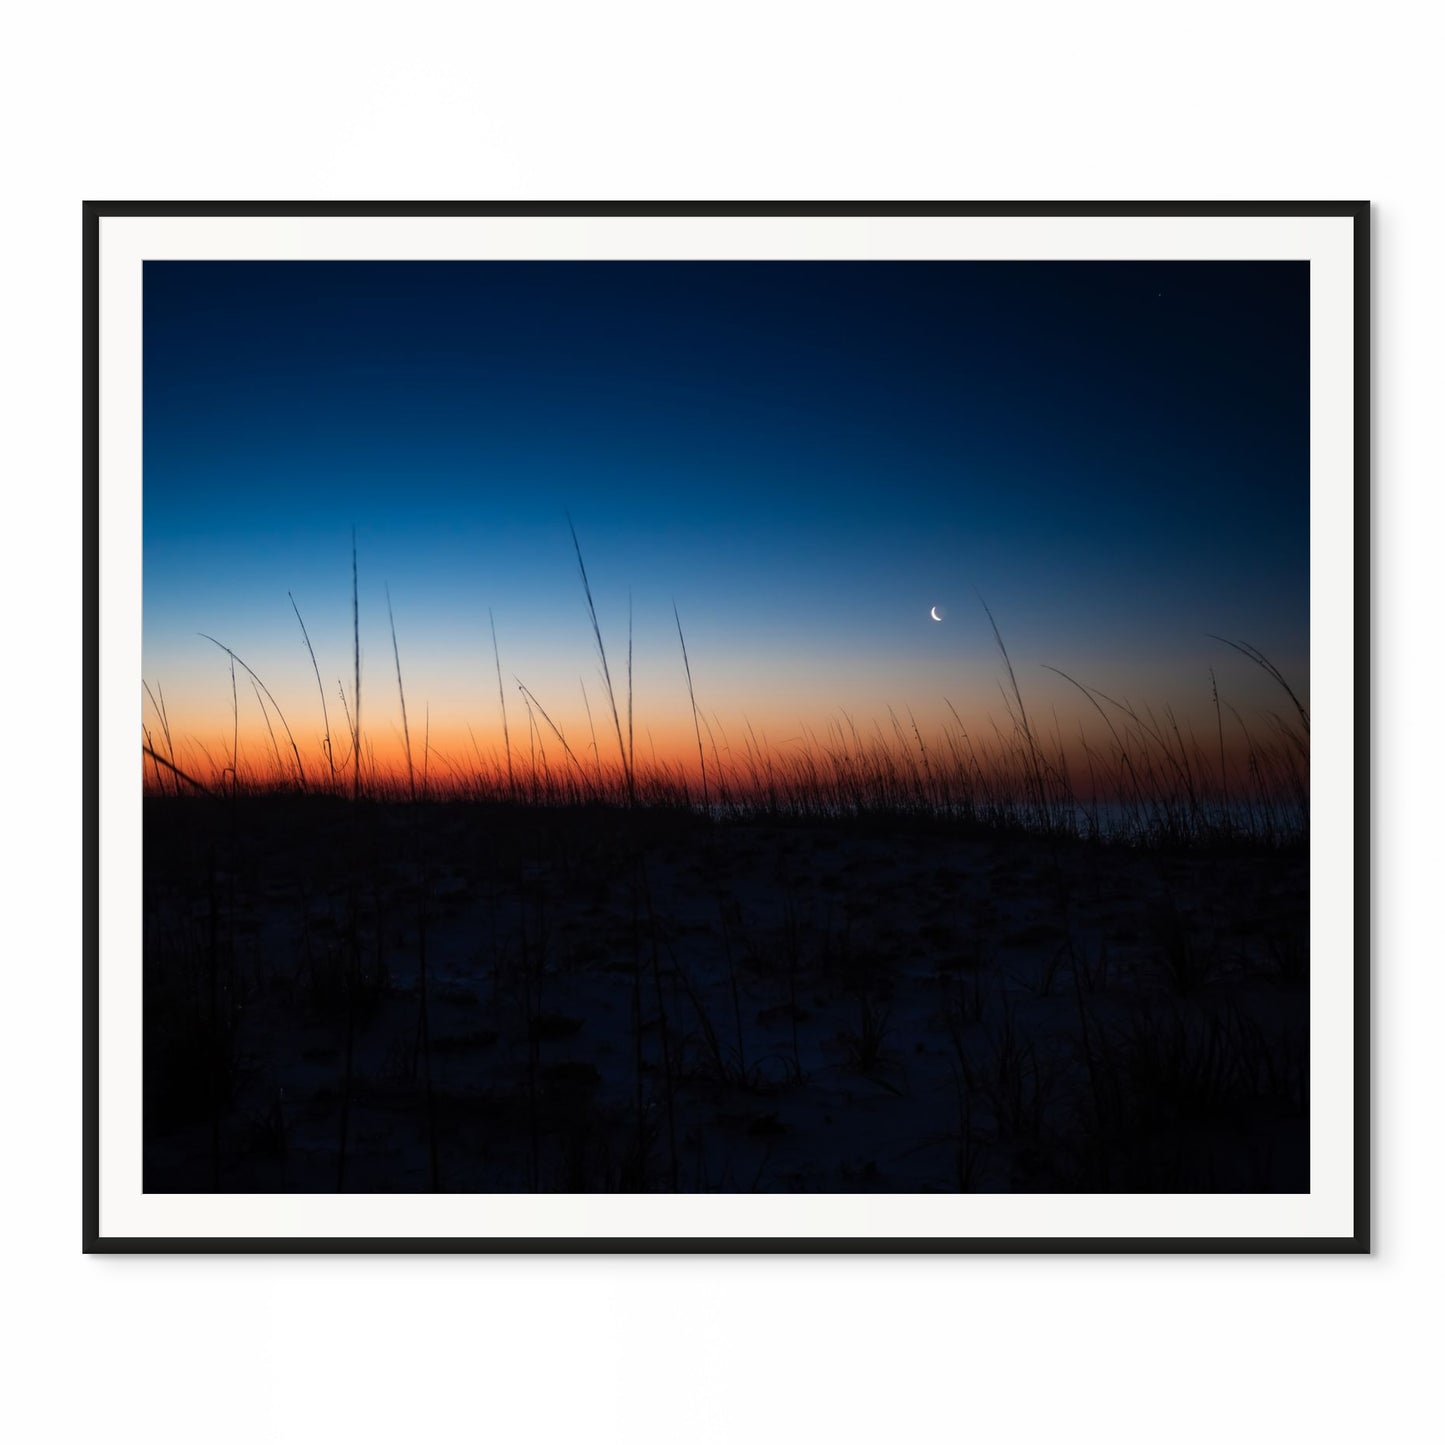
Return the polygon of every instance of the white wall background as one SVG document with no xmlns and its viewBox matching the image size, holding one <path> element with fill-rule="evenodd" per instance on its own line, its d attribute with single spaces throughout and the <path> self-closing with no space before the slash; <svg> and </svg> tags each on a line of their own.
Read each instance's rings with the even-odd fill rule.
<svg viewBox="0 0 1445 1445">
<path fill-rule="evenodd" d="M 391 1441 L 428 1438 L 697 1441 L 932 1438 L 1215 1441 L 1420 1436 L 1441 1413 L 1426 1390 L 1440 1340 L 1434 1288 L 1441 1278 L 1441 1028 L 1439 683 L 1442 269 L 1438 54 L 1416 4 L 1083 4 L 767 3 L 298 4 L 138 4 L 26 6 L 7 22 L 1 70 L 0 545 L 5 851 L 0 1009 L 6 1371 L 0 1426 L 20 1440 Z M 85 198 L 536 198 L 541 199 L 1370 198 L 1376 202 L 1376 1255 L 1371 1259 L 153 1259 L 83 1259 L 80 1249 L 79 864 L 80 199 Z"/>
</svg>

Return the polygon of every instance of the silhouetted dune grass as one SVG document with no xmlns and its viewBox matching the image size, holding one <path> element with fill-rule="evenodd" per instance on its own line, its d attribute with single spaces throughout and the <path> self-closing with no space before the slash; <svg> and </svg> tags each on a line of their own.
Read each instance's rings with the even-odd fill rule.
<svg viewBox="0 0 1445 1445">
<path fill-rule="evenodd" d="M 1004 720 L 981 739 L 959 717 L 929 737 L 905 705 L 864 726 L 843 715 L 787 749 L 722 733 L 702 710 L 680 615 L 674 614 L 698 767 L 636 759 L 630 635 L 625 692 L 616 687 L 576 533 L 572 538 L 604 687 L 599 719 L 615 745 L 568 736 L 551 704 L 517 676 L 526 743 L 509 726 L 502 650 L 492 629 L 503 738 L 496 755 L 443 756 L 408 718 L 403 653 L 387 596 L 405 766 L 380 769 L 362 725 L 357 563 L 353 549 L 353 685 L 336 684 L 347 730 L 333 729 L 322 671 L 292 598 L 318 694 L 322 746 L 308 757 L 261 677 L 218 637 L 232 691 L 232 734 L 217 750 L 183 746 L 160 684 L 144 686 L 143 764 L 145 1188 L 154 1191 L 744 1191 L 1297 1192 L 1309 1189 L 1308 712 L 1268 659 L 1247 643 L 1231 644 L 1273 678 L 1292 708 L 1251 727 L 1215 690 L 1215 737 L 1199 742 L 1170 713 L 1115 699 L 1068 675 L 1106 739 L 1073 752 L 1032 717 L 1001 631 L 987 612 L 1007 678 Z M 267 723 L 265 754 L 242 755 L 239 684 L 247 681 Z M 1244 767 L 1229 766 L 1226 717 L 1246 742 Z"/>
<path fill-rule="evenodd" d="M 950 721 L 927 739 L 907 708 L 908 728 L 891 708 L 887 728 L 840 715 L 786 748 L 762 743 L 749 726 L 737 742 L 719 737 L 700 709 L 680 616 L 674 614 L 697 753 L 697 767 L 636 759 L 630 626 L 625 698 L 619 698 L 576 530 L 571 533 L 616 749 L 615 760 L 603 759 L 593 730 L 590 751 L 568 739 L 547 705 L 519 675 L 513 679 L 528 722 L 528 748 L 513 749 L 496 627 L 491 624 L 503 739 L 500 753 L 445 756 L 430 747 L 430 716 L 418 764 L 407 713 L 401 653 L 388 592 L 388 617 L 402 721 L 404 777 L 380 768 L 361 725 L 361 678 L 356 554 L 353 546 L 353 683 L 350 701 L 337 684 L 348 725 L 347 756 L 337 757 L 319 665 L 299 610 L 291 599 L 317 685 L 322 727 L 321 758 L 309 770 L 291 727 L 262 678 L 220 639 L 208 638 L 228 656 L 232 673 L 233 735 L 229 756 L 218 760 L 198 743 L 180 759 L 160 688 L 144 687 L 159 734 L 142 725 L 147 788 L 160 792 L 342 792 L 373 799 L 520 801 L 547 807 L 590 805 L 697 808 L 714 817 L 822 818 L 883 815 L 952 820 L 958 824 L 1173 845 L 1197 843 L 1301 844 L 1308 835 L 1309 716 L 1285 676 L 1251 643 L 1220 639 L 1266 672 L 1290 700 L 1294 719 L 1271 712 L 1253 726 L 1211 686 L 1217 736 L 1204 742 L 1181 728 L 1173 712 L 1114 698 L 1059 668 L 1048 668 L 1075 688 L 1104 729 L 1103 742 L 1080 736 L 1067 748 L 1057 721 L 1050 736 L 1031 718 L 1000 628 L 982 600 L 1007 678 L 1004 725 L 991 720 L 987 738 L 969 730 L 950 702 Z M 241 758 L 235 668 L 250 680 L 271 741 L 269 757 Z M 1229 766 L 1225 714 L 1233 748 L 1244 760 Z"/>
</svg>

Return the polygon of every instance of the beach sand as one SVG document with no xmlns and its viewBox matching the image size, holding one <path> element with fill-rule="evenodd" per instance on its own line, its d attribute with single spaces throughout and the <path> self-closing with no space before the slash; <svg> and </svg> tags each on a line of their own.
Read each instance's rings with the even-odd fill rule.
<svg viewBox="0 0 1445 1445">
<path fill-rule="evenodd" d="M 1308 1190 L 1308 855 L 1244 845 L 1181 850 L 1079 842 L 914 817 L 711 820 L 683 811 L 429 803 L 406 805 L 279 796 L 145 801 L 145 1186 L 148 1191 L 327 1191 L 1284 1192 Z"/>
</svg>

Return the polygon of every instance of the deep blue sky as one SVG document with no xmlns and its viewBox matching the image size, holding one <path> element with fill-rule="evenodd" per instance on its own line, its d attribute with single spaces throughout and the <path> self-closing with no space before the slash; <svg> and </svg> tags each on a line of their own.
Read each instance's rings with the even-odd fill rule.
<svg viewBox="0 0 1445 1445">
<path fill-rule="evenodd" d="M 214 632 L 302 710 L 310 671 L 285 593 L 296 593 L 329 681 L 349 674 L 350 535 L 357 528 L 369 678 L 382 683 L 391 664 L 382 583 L 390 584 L 410 693 L 438 719 L 490 729 L 496 712 L 486 608 L 494 608 L 506 667 L 569 718 L 596 672 L 565 516 L 576 522 L 610 642 L 624 648 L 628 591 L 637 617 L 639 697 L 663 731 L 687 710 L 670 607 L 681 609 L 703 706 L 722 715 L 822 721 L 832 709 L 989 704 L 999 675 L 975 587 L 993 606 L 1030 697 L 1061 697 L 1038 663 L 1055 663 L 1100 686 L 1191 712 L 1207 694 L 1211 662 L 1246 703 L 1259 683 L 1204 634 L 1247 637 L 1308 684 L 1308 266 L 1289 263 L 162 263 L 145 268 L 145 669 L 204 726 L 231 706 L 223 658 L 194 634 Z"/>
</svg>

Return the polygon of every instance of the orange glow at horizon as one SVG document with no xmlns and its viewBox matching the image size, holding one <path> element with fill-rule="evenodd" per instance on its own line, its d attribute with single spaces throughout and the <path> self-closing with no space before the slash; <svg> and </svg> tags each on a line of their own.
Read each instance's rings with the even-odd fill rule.
<svg viewBox="0 0 1445 1445">
<path fill-rule="evenodd" d="M 1030 744 L 1009 718 L 979 709 L 923 719 L 905 711 L 891 717 L 850 718 L 839 710 L 815 724 L 773 718 L 769 728 L 741 717 L 680 717 L 645 724 L 634 718 L 629 759 L 638 775 L 697 789 L 706 777 L 715 787 L 720 777 L 740 789 L 771 766 L 785 769 L 807 760 L 825 770 L 884 761 L 927 775 L 932 768 L 964 774 L 980 770 L 992 780 L 1021 776 Z M 611 710 L 594 708 L 590 729 L 585 715 L 542 717 L 508 706 L 509 739 L 498 720 L 472 727 L 407 715 L 411 757 L 399 715 L 362 728 L 360 773 L 365 786 L 404 790 L 413 783 L 435 794 L 509 776 L 509 768 L 518 777 L 547 776 L 559 784 L 614 785 L 624 774 L 623 755 L 628 753 L 628 719 L 620 708 L 621 749 Z M 350 787 L 354 772 L 351 735 L 342 719 L 333 719 L 330 757 L 319 729 L 299 729 L 290 737 L 278 720 L 234 723 L 211 714 L 202 728 L 184 725 L 169 710 L 170 744 L 148 704 L 142 741 L 190 777 L 212 786 L 235 770 L 248 786 L 292 785 L 300 772 L 308 786 Z M 1261 750 L 1277 759 L 1300 750 L 1298 739 L 1246 736 L 1237 724 L 1220 740 L 1215 716 L 1202 712 L 1161 737 L 1152 764 L 1173 788 L 1188 789 L 1190 767 L 1198 766 L 1201 781 L 1222 776 L 1226 787 L 1242 787 L 1258 769 Z M 1034 745 L 1045 764 L 1087 792 L 1091 779 L 1119 775 L 1120 755 L 1114 739 L 1096 716 L 1049 717 L 1046 733 L 1034 717 Z M 143 753 L 144 787 L 170 787 L 165 771 Z M 1184 767 L 1161 761 L 1177 753 Z"/>
</svg>

